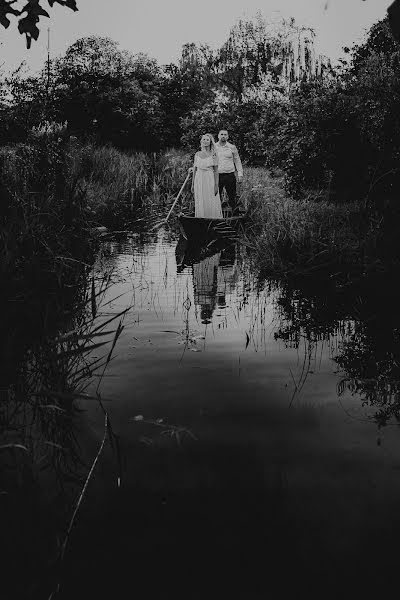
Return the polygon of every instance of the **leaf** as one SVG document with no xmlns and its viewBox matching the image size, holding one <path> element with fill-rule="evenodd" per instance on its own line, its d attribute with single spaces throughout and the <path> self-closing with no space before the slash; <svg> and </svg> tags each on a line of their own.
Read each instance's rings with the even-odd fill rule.
<svg viewBox="0 0 400 600">
<path fill-rule="evenodd" d="M 99 348 L 109 343 L 109 342 L 106 341 L 94 344 L 80 347 L 75 349 L 63 352 L 58 353 L 58 358 L 62 359 L 69 358 L 75 356 L 83 355 L 83 354 Z"/>
<path fill-rule="evenodd" d="M 77 5 L 76 4 L 76 0 L 48 0 L 50 7 L 53 7 L 54 3 L 57 3 L 68 8 L 69 8 L 75 12 L 78 11 Z"/>
<path fill-rule="evenodd" d="M 56 448 L 60 450 L 66 451 L 67 449 L 61 446 L 61 445 L 54 442 L 48 441 L 46 441 L 42 442 L 46 445 Z"/>
<path fill-rule="evenodd" d="M 131 310 L 131 309 L 130 305 L 129 307 L 120 312 L 109 319 L 103 323 L 99 325 L 92 330 L 93 333 L 101 329 L 107 325 L 114 320 L 122 316 L 126 313 Z"/>
<path fill-rule="evenodd" d="M 93 400 L 98 401 L 98 397 L 80 392 L 62 392 L 51 390 L 46 389 L 42 389 L 34 395 L 38 396 L 42 396 L 60 399 L 61 400 L 66 400 L 73 401 L 77 399 L 89 400 Z M 110 401 L 103 397 L 102 397 L 102 402 Z M 47 405 L 40 408 L 47 408 L 52 405 Z"/>
<path fill-rule="evenodd" d="M 67 334 L 61 336 L 55 339 L 55 343 L 60 343 L 66 341 L 75 341 L 89 339 L 96 337 L 113 334 L 117 330 L 107 330 L 98 333 L 78 334 L 80 333 L 71 332 Z"/>
<path fill-rule="evenodd" d="M 41 406 L 39 405 L 40 410 L 55 410 L 60 412 L 65 413 L 66 411 L 60 407 L 56 405 L 52 405 L 48 404 L 50 405 Z"/>
<path fill-rule="evenodd" d="M 15 448 L 23 450 L 28 453 L 30 452 L 28 450 L 24 445 L 20 444 L 5 444 L 0 446 L 0 450 L 11 449 Z"/>
<path fill-rule="evenodd" d="M 21 14 L 20 11 L 14 9 L 4 0 L 0 0 L 0 23 L 4 28 L 8 28 L 10 24 L 10 21 L 6 15 L 11 14 L 15 16 L 19 16 Z"/>
<path fill-rule="evenodd" d="M 38 22 L 40 16 L 45 16 L 49 18 L 49 14 L 41 7 L 38 0 L 28 0 L 28 3 L 24 7 L 20 13 L 27 12 L 31 21 Z"/>
<path fill-rule="evenodd" d="M 96 316 L 97 312 L 96 297 L 95 284 L 94 280 L 94 276 L 92 276 L 91 289 L 91 307 L 93 320 Z"/>
<path fill-rule="evenodd" d="M 36 25 L 37 19 L 32 20 L 27 16 L 19 21 L 18 25 L 18 29 L 21 34 L 25 33 L 26 37 L 27 48 L 29 49 L 31 46 L 31 38 L 37 40 L 39 36 L 39 30 Z"/>
<path fill-rule="evenodd" d="M 111 348 L 107 357 L 107 362 L 108 364 L 111 359 L 112 353 L 119 337 L 124 328 L 124 327 L 122 324 L 122 319 L 121 319 L 118 325 L 112 344 Z"/>
</svg>

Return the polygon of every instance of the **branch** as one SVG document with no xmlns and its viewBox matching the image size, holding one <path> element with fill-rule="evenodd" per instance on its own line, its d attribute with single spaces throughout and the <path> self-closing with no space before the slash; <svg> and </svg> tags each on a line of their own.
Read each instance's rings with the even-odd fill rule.
<svg viewBox="0 0 400 600">
<path fill-rule="evenodd" d="M 8 16 L 19 17 L 18 22 L 18 30 L 20 34 L 25 34 L 27 46 L 28 50 L 31 46 L 32 39 L 37 40 L 40 33 L 38 25 L 40 17 L 50 17 L 49 13 L 40 5 L 43 0 L 27 0 L 27 2 L 21 11 L 15 9 L 10 6 L 18 0 L 0 0 L 0 23 L 4 28 L 8 28 L 11 22 Z M 78 10 L 75 0 L 47 0 L 51 8 L 56 3 L 66 7 L 74 11 Z M 25 13 L 24 17 L 20 16 Z"/>
</svg>

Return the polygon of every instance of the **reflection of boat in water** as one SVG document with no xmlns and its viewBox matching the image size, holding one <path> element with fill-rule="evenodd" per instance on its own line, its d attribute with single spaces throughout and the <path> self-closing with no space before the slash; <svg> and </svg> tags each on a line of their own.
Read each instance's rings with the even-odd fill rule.
<svg viewBox="0 0 400 600">
<path fill-rule="evenodd" d="M 177 267 L 178 272 L 181 272 L 184 268 L 192 265 L 218 252 L 230 252 L 233 256 L 234 261 L 235 252 L 234 245 L 230 239 L 212 239 L 205 245 L 198 244 L 196 239 L 191 238 L 189 240 L 180 235 L 175 251 Z"/>
<path fill-rule="evenodd" d="M 181 213 L 178 217 L 179 226 L 182 236 L 187 239 L 196 239 L 198 243 L 214 239 L 232 239 L 236 237 L 239 229 L 243 224 L 246 214 L 219 219 L 213 219 L 187 216 Z"/>
</svg>

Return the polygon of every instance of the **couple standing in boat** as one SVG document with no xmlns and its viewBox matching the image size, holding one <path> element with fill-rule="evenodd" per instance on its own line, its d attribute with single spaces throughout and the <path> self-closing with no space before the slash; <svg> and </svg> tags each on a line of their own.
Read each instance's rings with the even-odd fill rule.
<svg viewBox="0 0 400 600">
<path fill-rule="evenodd" d="M 194 160 L 192 186 L 192 190 L 195 200 L 195 217 L 212 218 L 223 218 L 221 198 L 224 188 L 227 195 L 229 206 L 232 210 L 232 214 L 239 214 L 239 207 L 237 201 L 236 183 L 242 184 L 243 170 L 241 162 L 236 146 L 228 142 L 228 130 L 219 130 L 217 144 L 211 134 L 204 134 L 201 138 L 201 150 L 196 153 Z"/>
</svg>

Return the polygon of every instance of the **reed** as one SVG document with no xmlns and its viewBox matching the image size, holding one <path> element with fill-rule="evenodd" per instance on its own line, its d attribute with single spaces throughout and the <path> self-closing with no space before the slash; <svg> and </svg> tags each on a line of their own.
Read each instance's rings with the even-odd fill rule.
<svg viewBox="0 0 400 600">
<path fill-rule="evenodd" d="M 278 275 L 310 273 L 316 270 L 330 268 L 346 268 L 358 264 L 363 254 L 363 241 L 359 236 L 359 231 L 354 227 L 359 211 L 358 205 L 333 205 L 315 195 L 302 200 L 293 200 L 284 192 L 282 179 L 278 177 L 271 177 L 264 168 L 247 168 L 240 199 L 248 210 L 251 224 L 247 229 L 247 236 L 254 250 L 255 261 L 260 268 Z"/>
<path fill-rule="evenodd" d="M 171 149 L 164 153 L 160 154 L 155 157 L 153 176 L 152 180 L 153 190 L 153 195 L 147 199 L 151 202 L 151 207 L 157 207 L 161 204 L 162 206 L 169 203 L 169 199 L 173 198 L 187 176 L 187 172 L 192 163 L 192 159 L 190 155 L 183 150 Z"/>
<path fill-rule="evenodd" d="M 80 401 L 100 403 L 104 410 L 106 427 L 104 434 L 117 455 L 119 477 L 121 473 L 120 449 L 106 409 L 107 399 L 101 397 L 99 387 L 102 377 L 111 360 L 115 345 L 123 327 L 123 319 L 129 308 L 110 317 L 105 297 L 112 282 L 110 273 L 90 277 L 89 269 L 81 265 L 83 275 L 80 285 L 76 285 L 68 301 L 61 286 L 58 293 L 48 297 L 40 312 L 33 311 L 33 307 L 25 303 L 19 310 L 20 321 L 9 321 L 9 332 L 16 331 L 20 343 L 26 321 L 33 319 L 40 322 L 40 330 L 22 346 L 18 357 L 14 356 L 13 367 L 1 378 L 0 413 L 0 467 L 3 474 L 1 492 L 8 500 L 6 508 L 9 525 L 3 531 L 5 544 L 9 539 L 13 552 L 10 569 L 17 569 L 17 554 L 28 549 L 32 556 L 27 572 L 15 572 L 15 594 L 29 584 L 41 586 L 53 567 L 59 569 L 71 530 L 94 469 L 83 457 L 77 435 L 77 425 L 81 418 L 79 406 Z M 96 373 L 100 378 L 96 393 L 88 394 L 87 388 Z M 52 324 L 48 319 L 48 305 L 56 306 L 57 316 Z M 22 518 L 25 526 L 19 530 L 17 524 Z M 26 513 L 34 516 L 30 521 L 23 518 Z M 54 588 L 54 582 L 48 581 L 49 589 Z M 22 312 L 27 312 L 27 319 L 23 318 Z"/>
<path fill-rule="evenodd" d="M 70 175 L 71 180 L 76 180 L 85 192 L 89 211 L 93 220 L 107 226 L 120 228 L 122 224 L 134 221 L 139 210 L 143 209 L 147 212 L 156 212 L 167 205 L 174 194 L 175 189 L 179 188 L 187 173 L 187 169 L 192 160 L 184 151 L 172 150 L 160 154 L 125 153 L 112 147 L 96 147 L 88 144 L 77 149 L 75 153 Z"/>
<path fill-rule="evenodd" d="M 88 209 L 93 220 L 108 226 L 118 226 L 140 206 L 142 199 L 147 192 L 150 184 L 152 157 L 142 153 L 129 155 L 110 147 L 96 147 L 89 144 L 81 147 L 77 147 L 71 167 L 70 179 L 77 181 L 85 193 Z"/>
<path fill-rule="evenodd" d="M 16 286 L 18 290 L 24 285 L 28 293 L 32 281 L 36 276 L 43 280 L 58 279 L 62 276 L 61 271 L 71 271 L 71 264 L 66 263 L 68 259 L 76 259 L 85 260 L 90 252 L 87 233 L 90 227 L 89 216 L 85 196 L 73 180 L 69 177 L 72 149 L 67 137 L 59 132 L 39 131 L 33 132 L 30 143 L 0 148 L 0 173 L 2 202 L 0 212 L 0 276 L 9 283 L 6 292 L 13 296 L 12 286 Z"/>
</svg>

